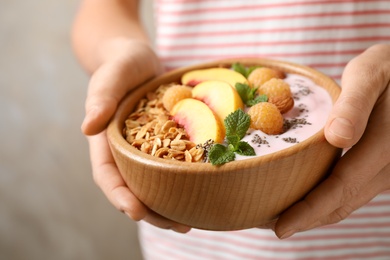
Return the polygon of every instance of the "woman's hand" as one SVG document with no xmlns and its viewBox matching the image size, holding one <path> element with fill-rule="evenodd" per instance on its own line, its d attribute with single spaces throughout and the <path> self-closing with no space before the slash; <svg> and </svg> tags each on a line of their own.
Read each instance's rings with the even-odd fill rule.
<svg viewBox="0 0 390 260">
<path fill-rule="evenodd" d="M 370 48 L 349 62 L 344 71 L 342 79 L 342 92 L 331 113 L 325 128 L 326 139 L 333 145 L 342 148 L 352 147 L 339 161 L 330 176 L 304 198 L 281 215 L 275 226 L 275 231 L 278 237 L 286 238 L 298 232 L 329 224 L 336 223 L 346 218 L 354 211 L 367 203 L 380 193 L 390 188 L 390 45 L 378 45 Z"/>
<path fill-rule="evenodd" d="M 123 212 L 135 221 L 144 220 L 158 227 L 166 229 L 172 229 L 178 232 L 188 232 L 190 228 L 162 217 L 145 207 L 132 193 L 126 185 L 119 172 L 112 155 L 107 139 L 105 129 L 110 119 L 115 112 L 120 101 L 127 93 L 138 85 L 162 72 L 158 58 L 149 46 L 143 42 L 124 39 L 117 39 L 106 45 L 107 51 L 107 56 L 91 77 L 85 106 L 86 114 L 82 127 L 83 133 L 88 136 L 93 176 L 96 183 L 102 190 L 112 204 L 119 210 Z"/>
</svg>

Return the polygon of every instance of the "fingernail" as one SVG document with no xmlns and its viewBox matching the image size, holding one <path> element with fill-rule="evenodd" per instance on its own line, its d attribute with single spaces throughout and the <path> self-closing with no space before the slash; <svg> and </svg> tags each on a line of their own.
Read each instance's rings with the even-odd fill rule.
<svg viewBox="0 0 390 260">
<path fill-rule="evenodd" d="M 89 108 L 84 118 L 82 125 L 82 127 L 84 127 L 89 124 L 92 120 L 92 119 L 96 117 L 98 113 L 98 108 L 96 106 Z"/>
<path fill-rule="evenodd" d="M 334 135 L 344 139 L 352 139 L 354 134 L 354 127 L 350 121 L 344 118 L 335 118 L 332 122 L 330 126 L 329 131 Z"/>
<path fill-rule="evenodd" d="M 181 233 L 188 233 L 191 229 L 190 227 L 184 226 L 173 226 L 171 229 L 176 232 Z"/>
<path fill-rule="evenodd" d="M 296 234 L 296 231 L 294 230 L 290 230 L 288 231 L 287 231 L 279 237 L 281 238 L 279 239 L 285 239 L 292 236 L 295 232 Z"/>
<path fill-rule="evenodd" d="M 123 211 L 124 214 L 131 219 L 132 219 L 131 215 L 129 215 L 131 214 L 126 211 Z"/>
</svg>

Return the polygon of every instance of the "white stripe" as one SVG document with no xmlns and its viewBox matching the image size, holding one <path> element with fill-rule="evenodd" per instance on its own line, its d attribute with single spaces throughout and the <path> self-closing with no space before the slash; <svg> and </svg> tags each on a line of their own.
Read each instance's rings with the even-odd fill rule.
<svg viewBox="0 0 390 260">
<path fill-rule="evenodd" d="M 203 257 L 212 255 L 221 259 L 232 259 L 239 256 L 246 258 L 252 256 L 272 257 L 278 251 L 278 257 L 291 257 L 291 255 L 302 257 L 313 256 L 313 252 L 309 248 L 320 248 L 325 245 L 330 246 L 332 250 L 317 251 L 323 256 L 331 256 L 337 254 L 346 254 L 351 252 L 350 249 L 344 249 L 339 247 L 346 243 L 351 246 L 354 253 L 359 252 L 366 253 L 372 251 L 387 250 L 389 253 L 390 237 L 380 239 L 370 238 L 349 238 L 347 241 L 342 239 L 324 240 L 283 241 L 277 240 L 269 231 L 261 230 L 249 230 L 244 232 L 251 232 L 255 234 L 261 233 L 265 233 L 264 239 L 254 239 L 238 235 L 235 236 L 224 232 L 211 232 L 196 230 L 191 231 L 189 235 L 176 234 L 170 231 L 160 230 L 156 230 L 156 236 L 162 238 L 166 241 L 175 241 L 175 247 L 179 249 L 174 253 L 182 252 L 180 256 L 186 259 L 198 259 L 196 258 L 191 258 L 194 254 L 198 257 Z M 363 243 L 370 243 L 370 247 L 359 247 Z M 228 235 L 228 241 L 224 240 Z M 387 242 L 387 246 L 382 244 Z M 299 233 L 296 237 L 300 237 Z"/>
<path fill-rule="evenodd" d="M 172 56 L 177 57 L 200 56 L 200 57 L 209 55 L 214 56 L 217 54 L 221 56 L 228 56 L 234 53 L 237 55 L 249 55 L 255 53 L 259 55 L 276 56 L 280 54 L 285 54 L 286 56 L 290 54 L 302 54 L 316 52 L 320 49 L 319 53 L 338 51 L 340 52 L 354 50 L 360 50 L 364 49 L 368 46 L 375 44 L 378 41 L 366 41 L 368 42 L 345 43 L 341 43 L 336 46 L 333 44 L 306 44 L 304 52 L 301 45 L 267 45 L 269 44 L 263 46 L 260 44 L 256 46 L 253 45 L 247 46 L 244 43 L 240 45 L 232 47 L 224 46 L 217 47 L 211 48 L 193 48 L 179 49 L 172 51 L 159 50 L 161 51 L 158 53 L 164 57 L 168 57 Z M 288 51 L 285 49 L 288 48 Z"/>
<path fill-rule="evenodd" d="M 335 30 L 322 30 L 318 33 L 309 36 L 305 36 L 305 32 L 295 32 L 295 31 L 276 34 L 272 32 L 254 33 L 250 33 L 240 34 L 233 38 L 227 41 L 225 35 L 208 35 L 196 41 L 193 37 L 183 37 L 175 39 L 167 37 L 163 38 L 158 42 L 158 46 L 163 47 L 170 47 L 173 49 L 178 46 L 194 46 L 199 45 L 200 47 L 205 46 L 201 50 L 206 50 L 209 48 L 213 49 L 212 46 L 225 45 L 236 45 L 234 48 L 241 45 L 245 46 L 254 44 L 267 46 L 270 42 L 274 45 L 281 45 L 288 46 L 297 41 L 296 45 L 302 42 L 309 42 L 304 45 L 317 44 L 321 42 L 326 42 L 323 44 L 328 44 L 330 39 L 350 40 L 344 44 L 353 44 L 354 39 L 361 39 L 373 37 L 389 37 L 385 32 L 379 32 L 372 28 L 354 30 L 347 30 L 343 29 Z M 232 26 L 230 30 L 235 30 Z M 310 43 L 310 41 L 314 41 L 314 43 Z"/>
<path fill-rule="evenodd" d="M 216 10 L 212 12 L 199 12 L 183 14 L 182 16 L 178 15 L 173 15 L 169 13 L 169 9 L 170 5 L 168 4 L 161 5 L 160 10 L 161 10 L 158 22 L 165 24 L 178 23 L 179 28 L 181 23 L 185 23 L 189 22 L 198 23 L 204 21 L 213 21 L 217 22 L 221 20 L 226 21 L 227 16 L 228 14 L 228 19 L 237 20 L 251 18 L 254 20 L 261 18 L 271 18 L 268 22 L 267 19 L 262 20 L 266 23 L 275 23 L 274 17 L 280 17 L 278 20 L 284 21 L 283 16 L 298 15 L 311 15 L 319 13 L 322 14 L 329 14 L 325 19 L 334 18 L 333 14 L 337 9 L 337 13 L 344 12 L 353 12 L 377 10 L 385 10 L 389 8 L 389 3 L 385 2 L 379 2 L 375 4 L 367 3 L 359 3 L 353 4 L 349 3 L 341 4 L 332 4 L 303 6 L 289 6 L 287 7 L 283 6 L 271 8 L 263 8 L 257 5 L 249 9 L 242 10 L 238 9 L 231 9 L 235 11 L 224 12 L 223 10 Z M 246 6 L 251 6 L 248 4 L 243 4 L 247 2 L 241 1 L 239 5 L 235 5 L 227 3 L 219 7 L 224 8 Z M 208 6 L 200 4 L 199 7 L 193 8 L 189 8 L 187 4 L 187 9 L 182 9 L 185 10 L 200 10 Z M 295 18 L 293 19 L 288 19 L 287 22 L 292 22 L 299 19 Z M 181 10 L 175 10 L 178 11 L 183 11 Z"/>
</svg>

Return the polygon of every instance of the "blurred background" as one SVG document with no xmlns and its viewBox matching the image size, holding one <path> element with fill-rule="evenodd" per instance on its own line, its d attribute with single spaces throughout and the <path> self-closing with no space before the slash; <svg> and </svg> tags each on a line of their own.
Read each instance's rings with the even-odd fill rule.
<svg viewBox="0 0 390 260">
<path fill-rule="evenodd" d="M 92 180 L 87 143 L 80 131 L 80 126 L 84 113 L 84 107 L 88 78 L 75 59 L 70 44 L 70 28 L 79 2 L 75 0 L 59 1 L 37 0 L 2 0 L 0 4 L 0 195 L 0 259 L 142 259 L 137 238 L 136 225 L 111 205 Z M 153 32 L 152 1 L 144 0 L 142 8 L 144 22 L 152 38 Z"/>
</svg>

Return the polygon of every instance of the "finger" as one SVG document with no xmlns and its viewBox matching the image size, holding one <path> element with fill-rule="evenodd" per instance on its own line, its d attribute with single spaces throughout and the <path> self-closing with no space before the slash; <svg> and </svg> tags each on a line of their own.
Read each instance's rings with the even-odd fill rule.
<svg viewBox="0 0 390 260">
<path fill-rule="evenodd" d="M 186 233 L 190 231 L 191 227 L 181 224 L 178 223 L 168 219 L 150 210 L 149 211 L 149 212 L 144 219 L 147 222 L 157 227 L 165 229 L 169 229 L 175 231 L 179 233 Z"/>
<path fill-rule="evenodd" d="M 358 196 L 354 199 L 349 201 L 349 203 L 337 209 L 329 215 L 322 218 L 310 225 L 299 231 L 304 231 L 316 228 L 322 226 L 337 223 L 344 219 L 356 210 L 360 208 L 368 203 L 379 194 L 384 191 L 389 189 L 390 187 L 389 177 L 390 173 L 390 164 L 386 165 L 376 177 L 361 190 L 361 194 L 365 194 L 365 196 Z M 388 185 L 382 185 L 386 183 Z"/>
<path fill-rule="evenodd" d="M 126 72 L 126 67 L 116 63 L 110 63 L 106 64 L 103 64 L 91 77 L 88 89 L 88 94 L 85 105 L 86 113 L 82 126 L 82 130 L 84 134 L 89 135 L 97 134 L 103 130 L 114 113 L 120 100 L 126 93 L 128 89 L 127 85 L 132 83 L 127 82 L 125 74 Z"/>
<path fill-rule="evenodd" d="M 94 136 L 88 137 L 90 148 L 90 152 L 93 175 L 95 182 L 101 189 L 112 204 L 119 210 L 126 213 L 131 218 L 136 221 L 143 219 L 147 213 L 147 209 L 129 190 L 119 172 L 116 166 L 108 145 L 105 132 L 101 132 L 100 134 Z"/>
<path fill-rule="evenodd" d="M 257 228 L 262 229 L 268 229 L 275 230 L 275 225 L 277 221 L 277 219 L 275 219 L 271 221 L 260 226 L 257 226 Z"/>
<path fill-rule="evenodd" d="M 300 201 L 282 213 L 275 227 L 275 232 L 277 236 L 283 239 L 291 236 L 296 233 L 306 229 L 314 224 L 319 220 L 321 216 L 327 216 L 333 212 L 337 208 L 341 207 L 342 203 L 339 198 L 344 197 L 343 190 L 344 184 L 341 180 L 332 176 L 326 180 L 319 186 L 305 197 L 302 201 Z"/>
<path fill-rule="evenodd" d="M 384 56 L 390 57 L 389 47 L 376 46 L 371 48 L 349 62 L 343 73 L 342 80 L 342 91 L 330 114 L 329 118 L 325 127 L 325 135 L 327 140 L 332 144 L 338 147 L 345 148 L 350 147 L 356 143 L 361 137 L 365 129 L 371 112 L 378 98 L 384 90 L 389 80 L 388 71 L 386 74 L 386 66 L 377 61 L 384 60 Z"/>
<path fill-rule="evenodd" d="M 387 164 L 387 160 L 377 160 L 383 156 L 389 156 L 389 152 L 382 149 L 372 149 L 372 147 L 383 147 L 383 140 L 375 137 L 383 135 L 388 135 L 380 132 L 373 133 L 372 131 L 385 131 L 384 129 L 378 130 L 378 128 L 369 126 L 361 141 L 347 152 L 339 161 L 331 175 L 315 189 L 307 195 L 304 199 L 293 206 L 281 215 L 275 227 L 276 233 L 279 237 L 286 238 L 299 231 L 306 230 L 318 225 L 338 222 L 345 218 L 358 207 L 371 200 L 374 194 L 378 194 L 378 190 L 383 190 L 384 186 L 388 185 L 388 181 L 375 183 L 379 186 L 371 191 L 364 191 L 367 184 L 371 182 L 377 175 Z"/>
<path fill-rule="evenodd" d="M 93 177 L 96 183 L 102 190 L 111 203 L 119 210 L 123 212 L 135 221 L 144 220 L 158 227 L 166 229 L 171 229 L 177 232 L 184 233 L 188 232 L 191 228 L 187 226 L 180 224 L 165 218 L 148 209 L 143 203 L 139 201 L 129 189 L 118 171 L 105 136 L 105 131 L 95 136 L 88 137 L 90 145 L 90 150 L 92 162 Z"/>
<path fill-rule="evenodd" d="M 82 125 L 82 130 L 84 134 L 89 135 L 97 134 L 105 129 L 108 122 L 116 110 L 118 104 L 127 92 L 149 79 L 161 73 L 162 69 L 157 57 L 151 49 L 147 46 L 141 46 L 137 45 L 137 51 L 128 53 L 126 58 L 108 62 L 99 67 L 92 76 L 89 84 L 87 100 L 85 105 L 86 115 Z M 126 56 L 125 52 L 122 56 Z"/>
</svg>

